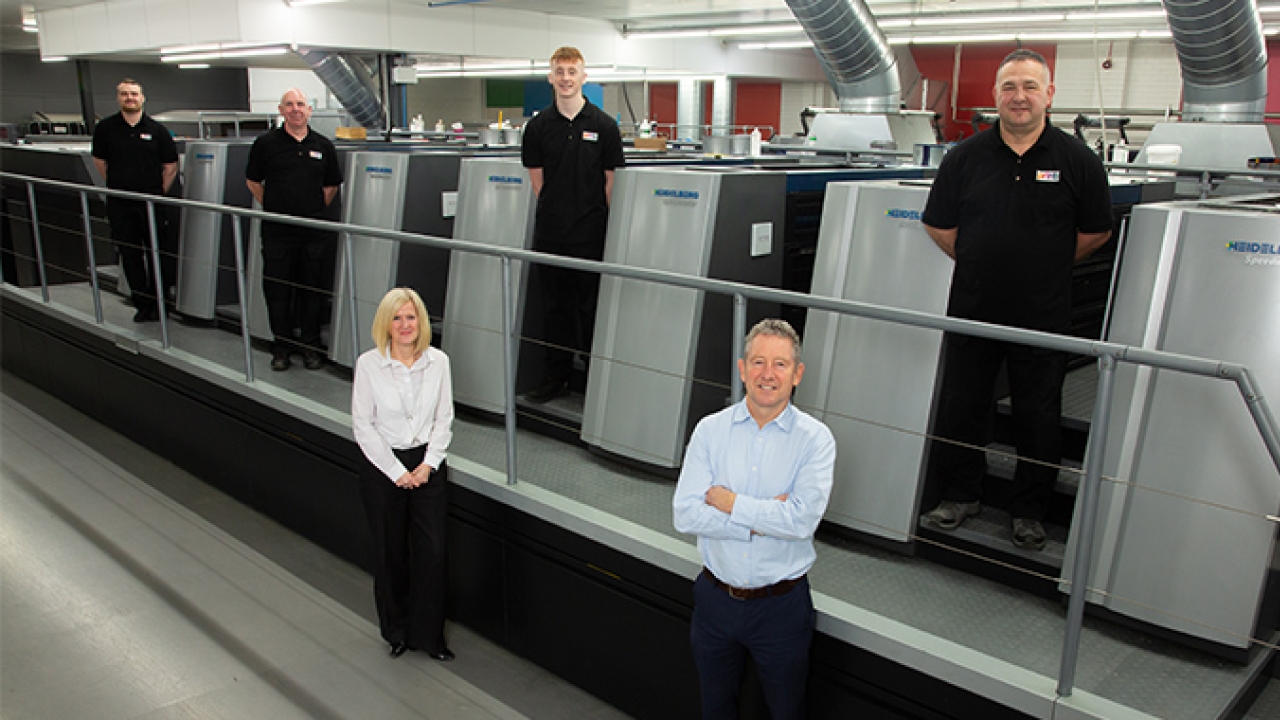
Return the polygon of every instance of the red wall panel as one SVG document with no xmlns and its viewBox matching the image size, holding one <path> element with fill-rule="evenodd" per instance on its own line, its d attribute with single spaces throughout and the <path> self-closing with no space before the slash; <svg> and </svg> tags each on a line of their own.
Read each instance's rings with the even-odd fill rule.
<svg viewBox="0 0 1280 720">
<path fill-rule="evenodd" d="M 920 72 L 929 82 L 929 106 L 940 116 L 944 140 L 954 141 L 972 134 L 970 123 L 973 108 L 988 108 L 994 106 L 993 89 L 996 72 L 1002 59 L 1017 46 L 1011 44 L 960 45 L 959 61 L 958 90 L 954 115 L 951 106 L 951 86 L 956 58 L 956 46 L 912 46 L 912 55 Z M 1045 56 L 1052 73 L 1056 62 L 1056 45 L 1024 45 L 1028 49 L 1034 50 Z"/>
<path fill-rule="evenodd" d="M 776 132 L 781 123 L 781 84 L 774 82 L 763 83 L 759 82 L 737 82 L 736 87 L 734 114 L 734 124 L 739 125 L 760 127 L 763 140 L 769 140 L 771 132 Z M 744 132 L 750 132 L 749 126 Z"/>
<path fill-rule="evenodd" d="M 1268 95 L 1265 109 L 1267 113 L 1280 113 L 1280 61 L 1275 65 L 1268 64 L 1267 89 Z M 1268 58 L 1280 58 L 1280 39 L 1274 38 L 1267 40 L 1267 50 Z M 1280 119 L 1267 120 L 1273 123 L 1280 123 Z"/>
<path fill-rule="evenodd" d="M 676 83 L 652 83 L 649 87 L 649 104 L 650 120 L 665 125 L 674 125 L 677 120 L 677 94 L 678 87 Z"/>
</svg>

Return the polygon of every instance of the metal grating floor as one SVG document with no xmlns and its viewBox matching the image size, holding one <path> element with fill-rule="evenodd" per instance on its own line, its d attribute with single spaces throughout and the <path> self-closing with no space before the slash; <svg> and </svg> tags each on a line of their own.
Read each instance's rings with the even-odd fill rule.
<svg viewBox="0 0 1280 720">
<path fill-rule="evenodd" d="M 818 562 L 811 576 L 815 591 L 1042 676 L 1051 687 L 1058 670 L 1065 612 L 1064 606 L 925 560 L 904 556 L 859 541 L 819 541 Z M 1241 666 L 1107 622 L 1089 619 L 1081 645 L 1075 687 L 1151 717 L 1197 719 L 1218 717 L 1250 678 L 1254 666 Z M 670 509 L 674 481 L 651 475 L 586 450 L 522 431 L 518 441 L 520 480 L 692 545 L 692 540 L 673 531 Z M 267 385 L 282 398 L 346 413 L 349 403 L 349 372 L 335 367 L 309 372 L 297 365 L 285 373 L 272 373 L 266 350 L 254 350 L 259 385 Z M 239 336 L 205 326 L 174 323 L 170 329 L 173 347 L 211 363 L 242 371 L 245 358 Z M 456 424 L 452 454 L 501 471 L 505 464 L 503 428 L 497 424 L 461 417 Z M 135 326 L 130 321 L 132 309 L 113 296 L 104 296 L 104 315 L 112 330 L 144 341 L 159 339 L 159 325 Z M 54 287 L 53 302 L 92 322 L 92 300 L 87 286 Z M 1259 707 L 1270 707 L 1276 703 L 1276 680 L 1259 701 Z"/>
</svg>

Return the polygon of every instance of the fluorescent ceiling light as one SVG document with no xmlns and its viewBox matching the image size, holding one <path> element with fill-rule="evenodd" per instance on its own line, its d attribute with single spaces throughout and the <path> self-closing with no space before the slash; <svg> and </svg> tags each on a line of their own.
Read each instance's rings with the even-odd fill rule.
<svg viewBox="0 0 1280 720">
<path fill-rule="evenodd" d="M 210 60 L 281 55 L 290 52 L 289 47 L 279 46 L 271 46 L 269 47 L 259 47 L 198 53 L 170 55 L 162 55 L 160 59 L 165 62 L 183 63 Z"/>
<path fill-rule="evenodd" d="M 1030 22 L 1058 22 L 1063 20 L 1065 16 L 1063 13 L 1030 13 L 1023 15 L 952 16 L 921 17 L 912 20 L 912 25 L 917 27 L 985 24 L 1006 24 Z"/>
<path fill-rule="evenodd" d="M 710 36 L 734 36 L 768 34 L 793 34 L 805 32 L 802 26 L 796 23 L 750 26 L 730 26 L 709 31 Z"/>
<path fill-rule="evenodd" d="M 70 59 L 66 56 L 43 56 L 41 59 L 42 61 L 47 63 L 64 62 Z"/>
<path fill-rule="evenodd" d="M 1105 31 L 1093 32 L 1086 31 L 1082 32 L 1036 33 L 1017 33 L 1016 38 L 1020 40 L 1043 41 L 1075 41 L 1096 39 L 1100 40 L 1131 39 L 1138 36 L 1137 31 Z"/>
<path fill-rule="evenodd" d="M 167 47 L 160 48 L 160 54 L 164 55 L 182 53 L 189 53 L 215 51 L 222 47 L 218 44 L 207 44 Z"/>
<path fill-rule="evenodd" d="M 889 44 L 950 44 L 996 42 L 1010 42 L 1016 39 L 1016 35 L 1012 33 L 1004 34 L 992 33 L 994 34 L 950 35 L 899 37 L 888 37 Z"/>
<path fill-rule="evenodd" d="M 745 43 L 737 45 L 739 49 L 748 50 L 771 50 L 808 48 L 812 47 L 812 41 L 808 40 L 801 40 L 797 41 L 777 42 L 755 43 Z"/>
<path fill-rule="evenodd" d="M 689 30 L 676 30 L 649 32 L 629 32 L 626 39 L 666 39 L 700 37 L 706 37 L 711 35 L 712 30 L 702 29 L 693 29 Z"/>
<path fill-rule="evenodd" d="M 1079 12 L 1067 13 L 1066 21 L 1082 21 L 1099 20 L 1103 21 L 1137 19 L 1163 19 L 1167 16 L 1163 9 L 1155 10 L 1119 11 Z"/>
<path fill-rule="evenodd" d="M 1263 14 L 1280 13 L 1280 4 L 1274 4 L 1272 5 L 1260 5 L 1256 8 L 1259 14 Z"/>
<path fill-rule="evenodd" d="M 291 8 L 312 5 L 317 5 L 339 3 L 347 2 L 344 0 L 283 0 L 285 5 Z"/>
<path fill-rule="evenodd" d="M 23 24 L 23 31 L 29 33 L 38 33 L 39 31 L 38 26 L 34 25 L 29 25 Z"/>
<path fill-rule="evenodd" d="M 1162 38 L 1172 38 L 1172 32 L 1167 28 L 1163 30 L 1144 30 L 1139 32 L 1138 36 L 1143 39 Z"/>
<path fill-rule="evenodd" d="M 184 64 L 179 64 L 177 68 L 186 70 L 189 69 L 206 69 L 210 67 L 208 63 L 188 63 Z"/>
</svg>

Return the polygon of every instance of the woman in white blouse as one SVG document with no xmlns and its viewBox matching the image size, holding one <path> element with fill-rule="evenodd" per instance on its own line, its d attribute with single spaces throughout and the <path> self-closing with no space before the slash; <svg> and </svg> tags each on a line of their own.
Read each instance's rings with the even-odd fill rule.
<svg viewBox="0 0 1280 720">
<path fill-rule="evenodd" d="M 445 593 L 446 451 L 451 439 L 454 414 L 449 359 L 443 352 L 430 346 L 431 328 L 422 300 L 412 288 L 394 288 L 382 299 L 373 322 L 372 334 L 377 346 L 359 356 L 355 368 L 351 412 L 354 435 L 367 461 L 360 472 L 361 492 L 373 538 L 375 595 L 382 636 L 390 645 L 391 657 L 398 657 L 408 650 L 424 651 L 439 661 L 454 659 L 444 639 Z"/>
</svg>

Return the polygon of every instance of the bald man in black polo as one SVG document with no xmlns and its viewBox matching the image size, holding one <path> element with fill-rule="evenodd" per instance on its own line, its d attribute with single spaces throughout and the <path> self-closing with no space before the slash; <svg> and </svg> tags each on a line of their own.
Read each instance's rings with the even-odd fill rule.
<svg viewBox="0 0 1280 720">
<path fill-rule="evenodd" d="M 1046 60 L 1031 50 L 1015 50 L 1001 62 L 993 91 L 1000 118 L 996 126 L 963 142 L 946 155 L 933 184 L 922 219 L 928 234 L 955 262 L 948 309 L 950 316 L 1060 334 L 1070 328 L 1072 266 L 1108 241 L 1112 225 L 1109 185 L 1103 164 L 1085 144 L 1047 123 L 1047 111 L 1055 92 Z M 925 524 L 948 531 L 980 512 L 981 485 L 987 469 L 983 447 L 993 408 L 994 383 L 1002 364 L 1006 365 L 1010 388 L 1015 442 L 1019 456 L 1009 505 L 1012 541 L 1016 546 L 1039 551 L 1047 539 L 1042 523 L 1061 459 L 1061 398 L 1067 360 L 1064 353 L 950 333 L 945 338 L 944 369 L 934 431 L 942 441 L 934 444 L 931 470 L 942 483 L 943 501 L 923 517 Z"/>
</svg>

